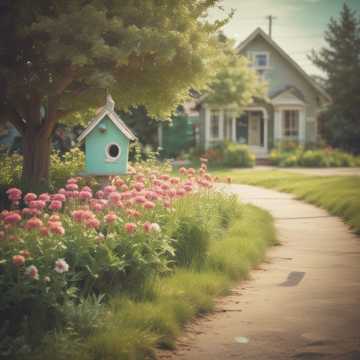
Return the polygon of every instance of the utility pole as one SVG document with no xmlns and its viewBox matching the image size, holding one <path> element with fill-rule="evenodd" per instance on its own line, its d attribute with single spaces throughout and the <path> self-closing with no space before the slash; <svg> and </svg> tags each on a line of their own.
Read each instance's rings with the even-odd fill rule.
<svg viewBox="0 0 360 360">
<path fill-rule="evenodd" d="M 273 20 L 277 19 L 276 18 L 275 16 L 271 15 L 267 16 L 266 18 L 269 22 L 269 37 L 272 38 L 272 28 Z"/>
</svg>

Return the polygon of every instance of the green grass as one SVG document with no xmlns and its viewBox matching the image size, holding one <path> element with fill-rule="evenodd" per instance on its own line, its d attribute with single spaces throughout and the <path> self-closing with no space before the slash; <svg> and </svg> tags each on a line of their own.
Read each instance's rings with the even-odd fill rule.
<svg viewBox="0 0 360 360">
<path fill-rule="evenodd" d="M 236 204 L 239 208 L 239 215 L 229 225 L 228 230 L 224 230 L 222 237 L 215 237 L 211 241 L 206 259 L 200 268 L 178 268 L 169 276 L 158 278 L 152 285 L 151 290 L 143 300 L 135 300 L 124 295 L 120 295 L 113 298 L 109 302 L 103 324 L 94 334 L 84 340 L 76 352 L 72 351 L 71 358 L 75 360 L 128 360 L 149 359 L 154 358 L 155 347 L 174 348 L 176 338 L 180 333 L 185 323 L 197 315 L 211 311 L 214 307 L 214 300 L 217 296 L 225 295 L 235 281 L 246 278 L 251 268 L 263 259 L 267 247 L 276 243 L 275 233 L 272 218 L 267 212 L 252 206 Z M 56 345 L 52 344 L 52 357 L 57 360 L 70 358 L 65 349 L 56 349 Z"/>
<path fill-rule="evenodd" d="M 273 188 L 278 190 L 295 194 L 298 198 L 323 208 L 327 210 L 330 214 L 342 217 L 346 223 L 350 225 L 357 234 L 360 234 L 360 176 L 314 176 L 297 174 L 276 170 L 252 171 L 231 169 L 214 170 L 213 174 L 223 178 L 230 176 L 233 182 L 253 185 L 257 185 L 268 188 Z"/>
</svg>

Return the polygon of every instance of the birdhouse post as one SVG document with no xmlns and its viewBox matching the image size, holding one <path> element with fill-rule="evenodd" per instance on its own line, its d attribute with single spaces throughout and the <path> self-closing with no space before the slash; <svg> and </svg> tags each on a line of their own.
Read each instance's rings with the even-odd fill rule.
<svg viewBox="0 0 360 360">
<path fill-rule="evenodd" d="M 107 96 L 106 104 L 95 118 L 90 122 L 88 126 L 81 134 L 78 139 L 79 142 L 85 141 L 85 173 L 82 175 L 93 176 L 109 176 L 126 174 L 128 167 L 128 161 L 129 145 L 130 141 L 136 140 L 135 136 L 116 113 L 114 109 L 115 105 L 114 101 L 110 95 Z"/>
</svg>

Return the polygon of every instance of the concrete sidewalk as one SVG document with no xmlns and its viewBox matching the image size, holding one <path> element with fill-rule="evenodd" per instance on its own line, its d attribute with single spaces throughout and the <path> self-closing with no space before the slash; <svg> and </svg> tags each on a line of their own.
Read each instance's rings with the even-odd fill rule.
<svg viewBox="0 0 360 360">
<path fill-rule="evenodd" d="M 311 360 L 315 359 L 344 360 L 360 359 L 360 239 L 351 233 L 339 218 L 333 217 L 323 210 L 296 200 L 291 195 L 255 187 L 239 185 L 224 185 L 224 191 L 238 194 L 241 200 L 261 207 L 271 212 L 275 219 L 279 239 L 283 245 L 272 248 L 268 253 L 268 260 L 251 274 L 251 280 L 241 283 L 232 291 L 232 295 L 218 300 L 215 313 L 196 320 L 188 326 L 183 336 L 179 339 L 177 351 L 159 351 L 159 359 L 214 360 L 238 359 L 271 360 L 294 359 Z"/>
</svg>

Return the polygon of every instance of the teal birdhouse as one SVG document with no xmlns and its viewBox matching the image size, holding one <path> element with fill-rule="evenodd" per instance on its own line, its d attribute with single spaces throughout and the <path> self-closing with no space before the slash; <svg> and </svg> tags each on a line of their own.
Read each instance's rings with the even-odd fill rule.
<svg viewBox="0 0 360 360">
<path fill-rule="evenodd" d="M 85 140 L 85 175 L 94 175 L 101 176 L 118 175 L 127 174 L 129 145 L 130 141 L 136 140 L 135 136 L 132 132 L 119 117 L 114 110 L 115 104 L 110 94 L 108 94 L 106 104 L 97 116 L 90 122 L 88 126 L 81 134 L 78 139 L 79 143 Z"/>
</svg>

